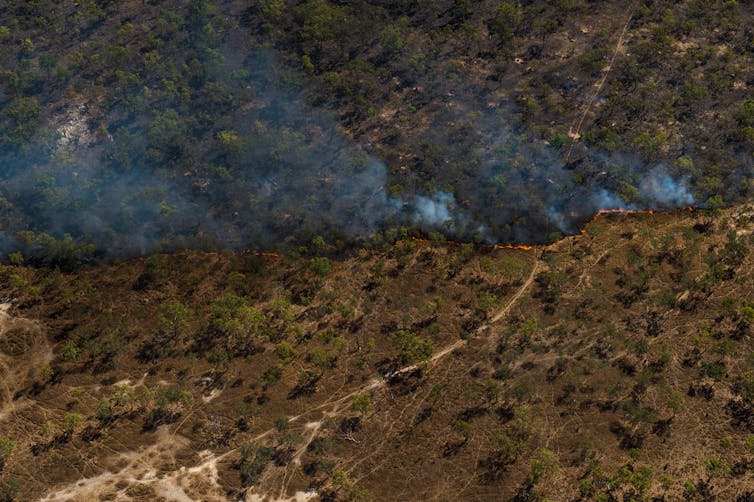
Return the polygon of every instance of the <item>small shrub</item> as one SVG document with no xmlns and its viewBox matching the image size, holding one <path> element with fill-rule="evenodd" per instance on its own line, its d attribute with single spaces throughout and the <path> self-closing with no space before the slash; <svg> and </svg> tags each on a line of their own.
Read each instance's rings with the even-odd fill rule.
<svg viewBox="0 0 754 502">
<path fill-rule="evenodd" d="M 355 395 L 352 402 L 351 409 L 354 411 L 359 412 L 365 414 L 369 411 L 371 404 L 371 396 L 368 392 L 364 392 Z"/>
<path fill-rule="evenodd" d="M 700 370 L 701 376 L 709 377 L 719 381 L 725 378 L 727 370 L 725 364 L 721 361 L 716 362 L 703 362 Z"/>
<path fill-rule="evenodd" d="M 289 421 L 287 417 L 283 416 L 281 416 L 276 419 L 274 423 L 274 426 L 277 431 L 277 432 L 282 433 L 286 431 L 288 429 L 289 425 Z"/>
<path fill-rule="evenodd" d="M 12 453 L 14 445 L 13 441 L 7 438 L 0 438 L 0 470 L 2 468 L 10 457 Z"/>
<path fill-rule="evenodd" d="M 321 372 L 334 367 L 337 357 L 328 350 L 323 348 L 317 348 L 312 351 L 308 356 L 308 361 L 316 366 Z"/>
<path fill-rule="evenodd" d="M 712 457 L 705 459 L 705 467 L 710 477 L 722 477 L 727 476 L 730 472 L 730 467 L 727 461 L 720 457 L 716 456 L 712 456 Z"/>
<path fill-rule="evenodd" d="M 61 354 L 61 358 L 65 361 L 73 361 L 79 357 L 81 350 L 78 346 L 75 341 L 69 341 L 65 345 Z"/>
<path fill-rule="evenodd" d="M 112 422 L 114 418 L 115 413 L 112 404 L 108 401 L 103 400 L 98 403 L 95 413 L 96 418 L 103 424 L 107 424 Z"/>
<path fill-rule="evenodd" d="M 241 463 L 239 468 L 242 485 L 246 487 L 256 484 L 264 471 L 267 465 L 273 457 L 275 450 L 274 448 L 264 447 L 255 448 L 249 445 L 245 445 L 241 447 Z"/>
<path fill-rule="evenodd" d="M 402 363 L 406 365 L 428 360 L 432 355 L 434 348 L 432 343 L 408 331 L 400 330 L 393 335 L 393 339 L 399 347 L 401 351 L 400 355 Z"/>
<path fill-rule="evenodd" d="M 558 456 L 553 452 L 545 448 L 540 448 L 537 453 L 537 455 L 530 460 L 531 472 L 531 479 L 534 484 L 538 483 L 545 475 L 557 472 L 558 468 Z"/>
<path fill-rule="evenodd" d="M 471 437 L 472 428 L 471 424 L 463 420 L 458 419 L 453 424 L 453 428 L 463 436 L 466 441 Z"/>
<path fill-rule="evenodd" d="M 13 253 L 9 253 L 8 256 L 8 260 L 11 265 L 21 266 L 24 262 L 24 258 L 21 252 L 15 252 Z"/>
<path fill-rule="evenodd" d="M 309 270 L 317 275 L 322 276 L 326 276 L 330 274 L 332 270 L 332 266 L 329 259 L 325 257 L 318 257 L 310 260 L 308 267 Z"/>
<path fill-rule="evenodd" d="M 282 362 L 286 364 L 290 363 L 295 355 L 295 351 L 288 342 L 279 342 L 275 347 L 275 352 L 277 356 Z"/>
<path fill-rule="evenodd" d="M 84 416 L 80 414 L 76 413 L 67 413 L 63 418 L 61 425 L 62 430 L 67 434 L 72 434 L 78 425 L 84 420 Z"/>
<path fill-rule="evenodd" d="M 54 378 L 55 374 L 54 370 L 51 367 L 47 366 L 43 366 L 39 371 L 40 378 L 41 378 L 43 382 L 49 382 Z"/>
</svg>

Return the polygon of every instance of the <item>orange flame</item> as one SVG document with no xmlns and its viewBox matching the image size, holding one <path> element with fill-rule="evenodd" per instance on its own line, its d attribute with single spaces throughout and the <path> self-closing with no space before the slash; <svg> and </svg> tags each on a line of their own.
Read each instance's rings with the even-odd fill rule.
<svg viewBox="0 0 754 502">
<path fill-rule="evenodd" d="M 446 245 L 455 246 L 459 246 L 465 244 L 460 242 L 450 240 L 434 241 L 417 237 L 412 237 L 413 241 L 425 244 L 436 243 L 440 243 Z M 507 249 L 530 250 L 535 249 L 535 246 L 529 245 L 505 244 L 499 244 L 490 246 L 494 249 Z"/>
<path fill-rule="evenodd" d="M 526 245 L 504 244 L 506 245 L 494 245 L 495 249 L 510 249 L 527 250 L 531 250 L 535 248 L 534 246 L 528 245 L 527 245 Z"/>
<path fill-rule="evenodd" d="M 646 210 L 601 209 L 600 208 L 588 223 L 594 222 L 603 215 L 617 214 L 621 215 L 632 214 L 642 214 L 651 215 L 655 214 L 655 210 L 650 209 Z M 497 250 L 507 249 L 528 251 L 533 250 L 540 246 L 517 244 L 498 244 L 491 247 Z M 465 243 L 449 240 L 445 240 L 439 241 L 426 239 L 415 236 L 411 238 L 415 242 L 426 244 L 438 243 L 453 246 L 460 246 Z M 272 252 L 265 252 L 255 251 L 247 249 L 242 252 L 246 255 L 274 258 L 282 258 L 282 255 Z M 682 209 L 688 212 L 693 212 L 694 208 L 690 206 Z M 580 234 L 587 234 L 586 228 L 581 228 Z"/>
<path fill-rule="evenodd" d="M 283 258 L 280 254 L 272 252 L 263 252 L 246 249 L 247 250 L 244 250 L 242 254 L 244 255 L 262 257 L 279 258 Z"/>
<path fill-rule="evenodd" d="M 636 214 L 643 214 L 652 215 L 656 212 L 652 209 L 646 210 L 639 210 L 617 209 L 601 209 L 586 223 L 591 223 L 595 221 L 601 217 L 601 216 L 615 214 L 621 215 Z M 586 233 L 586 231 L 583 227 L 581 231 L 582 234 Z"/>
<path fill-rule="evenodd" d="M 612 209 L 601 209 L 586 223 L 591 223 L 595 221 L 599 218 L 604 215 L 615 214 L 642 214 L 651 215 L 655 214 L 655 210 L 650 209 L 646 210 L 634 210 Z M 688 206 L 682 209 L 683 211 L 694 212 L 694 207 Z M 580 231 L 581 234 L 586 234 L 587 232 L 586 228 L 582 228 Z"/>
<path fill-rule="evenodd" d="M 654 210 L 648 209 L 650 210 L 635 210 L 613 209 L 599 209 L 596 216 L 607 214 L 654 214 Z"/>
</svg>

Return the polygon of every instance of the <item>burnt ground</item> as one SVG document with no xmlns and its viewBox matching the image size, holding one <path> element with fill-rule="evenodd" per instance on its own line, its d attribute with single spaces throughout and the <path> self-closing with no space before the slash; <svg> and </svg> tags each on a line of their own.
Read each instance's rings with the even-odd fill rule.
<svg viewBox="0 0 754 502">
<path fill-rule="evenodd" d="M 0 340 L 5 384 L 0 419 L 3 488 L 7 499 L 90 500 L 98 497 L 136 500 L 177 499 L 225 500 L 247 495 L 322 500 L 679 500 L 745 500 L 754 489 L 754 388 L 751 208 L 739 207 L 716 213 L 681 211 L 656 214 L 603 215 L 588 224 L 584 234 L 530 250 L 501 250 L 450 243 L 403 241 L 383 251 L 364 251 L 351 258 L 303 258 L 191 252 L 153 257 L 68 273 L 39 267 L 3 266 L 1 296 L 11 305 L 3 317 Z"/>
</svg>

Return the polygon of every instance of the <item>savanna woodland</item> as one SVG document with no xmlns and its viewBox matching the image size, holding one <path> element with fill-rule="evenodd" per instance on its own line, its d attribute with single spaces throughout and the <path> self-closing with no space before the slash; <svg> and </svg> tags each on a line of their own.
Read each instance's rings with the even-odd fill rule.
<svg viewBox="0 0 754 502">
<path fill-rule="evenodd" d="M 524 0 L 520 1 L 420 0 L 4 0 L 0 13 L 0 501 L 46 500 L 223 501 L 591 501 L 754 500 L 754 6 L 749 0 Z"/>
</svg>

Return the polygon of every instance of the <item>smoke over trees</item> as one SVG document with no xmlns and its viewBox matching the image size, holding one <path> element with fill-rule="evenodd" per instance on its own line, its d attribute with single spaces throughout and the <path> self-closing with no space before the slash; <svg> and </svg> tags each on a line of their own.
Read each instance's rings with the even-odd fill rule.
<svg viewBox="0 0 754 502">
<path fill-rule="evenodd" d="M 95 256 L 122 257 L 187 247 L 245 249 L 291 248 L 321 235 L 329 242 L 365 243 L 401 228 L 441 232 L 452 238 L 491 242 L 543 242 L 554 232 L 573 232 L 599 208 L 667 208 L 699 203 L 719 193 L 752 164 L 744 153 L 749 122 L 745 103 L 730 122 L 738 163 L 724 174 L 700 176 L 695 145 L 672 158 L 664 154 L 673 138 L 661 129 L 644 129 L 627 145 L 609 129 L 590 130 L 574 147 L 562 128 L 537 125 L 547 113 L 534 95 L 559 84 L 567 95 L 569 79 L 553 69 L 518 78 L 507 61 L 533 36 L 548 38 L 559 26 L 532 24 L 531 8 L 438 5 L 345 6 L 325 1 L 305 2 L 287 10 L 284 2 L 255 2 L 245 11 L 235 11 L 232 3 L 194 0 L 187 6 L 180 2 L 148 2 L 143 13 L 126 12 L 113 3 L 91 2 L 81 11 L 51 2 L 10 2 L 1 10 L 0 86 L 0 252 L 57 260 Z M 572 86 L 587 86 L 578 79 L 598 72 L 606 50 L 590 50 L 581 55 Z M 487 37 L 463 44 L 457 30 L 476 30 Z M 526 58 L 542 57 L 530 46 Z M 630 67 L 615 70 L 628 79 Z M 703 99 L 691 90 L 685 99 Z M 743 188 L 728 199 L 748 194 Z M 478 54 L 467 59 L 474 43 Z M 435 36 L 443 43 L 427 44 Z"/>
</svg>

